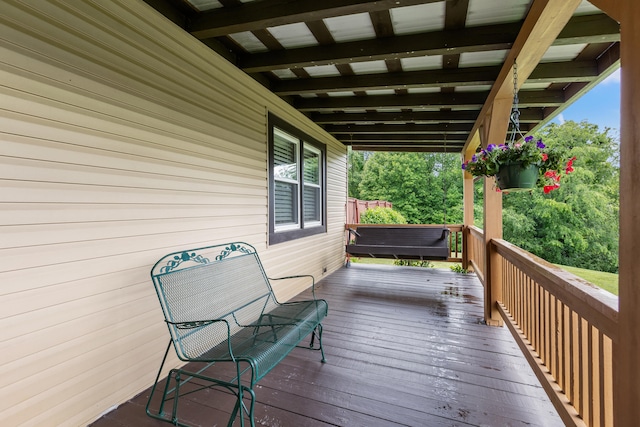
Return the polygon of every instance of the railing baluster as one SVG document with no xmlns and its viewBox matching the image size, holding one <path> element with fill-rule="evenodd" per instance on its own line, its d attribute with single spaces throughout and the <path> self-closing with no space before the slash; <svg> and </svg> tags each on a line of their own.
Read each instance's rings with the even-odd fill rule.
<svg viewBox="0 0 640 427">
<path fill-rule="evenodd" d="M 590 403 L 593 402 L 593 377 L 591 368 L 593 365 L 593 343 L 591 337 L 591 326 L 584 318 L 582 321 L 584 327 L 582 329 L 584 336 L 583 342 L 585 357 L 583 370 L 584 374 L 584 396 L 583 405 L 585 413 L 584 418 L 591 427 L 593 424 L 593 408 Z"/>
<path fill-rule="evenodd" d="M 512 330 L 520 330 L 513 336 L 523 337 L 537 354 L 546 369 L 533 366 L 540 378 L 552 385 L 545 387 L 558 407 L 566 408 L 561 414 L 568 425 L 585 425 L 591 427 L 613 427 L 613 357 L 612 350 L 617 328 L 617 301 L 595 291 L 591 287 L 582 285 L 579 280 L 535 260 L 533 256 L 501 240 L 493 240 L 502 259 L 503 300 L 501 304 L 504 319 Z M 479 263 L 484 251 L 481 246 L 473 261 Z M 478 236 L 472 232 L 474 247 Z"/>
<path fill-rule="evenodd" d="M 603 355 L 601 364 L 604 370 L 603 375 L 603 383 L 602 387 L 604 418 L 604 425 L 610 427 L 614 425 L 613 406 L 613 347 L 612 340 L 604 334 L 602 338 L 603 342 Z"/>
</svg>

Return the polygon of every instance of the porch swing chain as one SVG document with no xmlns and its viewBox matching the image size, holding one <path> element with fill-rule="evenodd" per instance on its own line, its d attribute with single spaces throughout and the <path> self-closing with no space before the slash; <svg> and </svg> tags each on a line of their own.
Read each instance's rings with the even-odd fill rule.
<svg viewBox="0 0 640 427">
<path fill-rule="evenodd" d="M 444 173 L 442 173 L 443 193 L 443 228 L 446 228 L 446 216 L 447 212 L 446 199 L 446 186 L 445 177 Z M 446 123 L 444 134 L 444 145 L 443 150 L 444 148 L 445 157 L 441 164 L 441 173 L 444 172 L 444 168 L 447 151 L 447 133 L 446 128 L 449 126 Z"/>
</svg>

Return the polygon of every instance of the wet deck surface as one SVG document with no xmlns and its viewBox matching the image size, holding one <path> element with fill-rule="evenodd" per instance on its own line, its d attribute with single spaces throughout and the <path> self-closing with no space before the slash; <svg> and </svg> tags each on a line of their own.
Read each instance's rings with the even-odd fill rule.
<svg viewBox="0 0 640 427">
<path fill-rule="evenodd" d="M 482 326 L 482 286 L 474 275 L 457 274 L 447 270 L 352 264 L 351 268 L 337 271 L 320 282 L 316 294 L 329 302 L 329 315 L 325 320 L 323 337 L 327 363 L 321 364 L 319 353 L 297 348 L 259 383 L 256 389 L 256 425 L 279 427 L 336 426 L 429 426 L 542 426 L 546 427 L 563 425 L 507 329 Z M 226 425 L 233 403 L 232 395 L 210 390 L 191 395 L 181 410 L 191 424 L 204 426 Z M 148 395 L 148 390 L 94 423 L 93 427 L 116 426 L 140 427 L 170 425 L 147 417 L 144 408 Z"/>
</svg>

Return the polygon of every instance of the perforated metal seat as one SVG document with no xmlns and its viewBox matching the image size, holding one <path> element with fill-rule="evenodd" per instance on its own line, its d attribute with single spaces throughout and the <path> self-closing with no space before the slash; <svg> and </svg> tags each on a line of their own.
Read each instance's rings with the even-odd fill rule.
<svg viewBox="0 0 640 427">
<path fill-rule="evenodd" d="M 179 421 L 177 404 L 182 384 L 194 378 L 204 380 L 232 391 L 238 399 L 229 422 L 230 426 L 238 415 L 243 426 L 246 414 L 253 427 L 254 386 L 262 378 L 307 336 L 311 335 L 310 349 L 320 350 L 325 361 L 322 345 L 322 319 L 327 315 L 328 307 L 326 300 L 314 299 L 310 300 L 282 303 L 278 302 L 254 247 L 241 241 L 172 253 L 159 260 L 152 269 L 151 274 L 171 337 L 147 405 L 147 412 L 150 416 L 179 425 L 187 425 Z M 170 371 L 158 409 L 151 410 L 159 378 L 172 344 L 179 359 L 188 362 L 204 362 L 209 364 L 227 362 L 235 364 L 234 375 L 230 378 L 177 369 Z M 284 279 L 310 278 L 312 290 L 315 284 L 312 276 L 290 276 Z M 174 400 L 170 410 L 165 412 L 165 401 Z M 246 396 L 250 401 L 248 407 L 244 401 Z"/>
</svg>

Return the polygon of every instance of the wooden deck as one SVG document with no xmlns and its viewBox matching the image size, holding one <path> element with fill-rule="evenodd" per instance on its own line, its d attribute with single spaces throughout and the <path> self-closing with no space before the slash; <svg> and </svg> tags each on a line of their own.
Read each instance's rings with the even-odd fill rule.
<svg viewBox="0 0 640 427">
<path fill-rule="evenodd" d="M 474 275 L 460 275 L 447 270 L 355 264 L 349 269 L 343 268 L 320 282 L 316 295 L 329 301 L 329 314 L 324 323 L 324 345 L 328 362 L 321 365 L 319 353 L 297 348 L 257 385 L 256 425 L 288 427 L 337 426 L 443 426 L 559 426 L 563 425 L 507 329 L 482 326 L 482 286 Z M 230 396 L 217 392 L 206 391 L 192 396 L 182 410 L 195 425 L 225 425 L 233 404 Z M 148 390 L 93 423 L 92 427 L 115 426 L 143 427 L 169 425 L 146 417 L 145 408 Z"/>
</svg>

